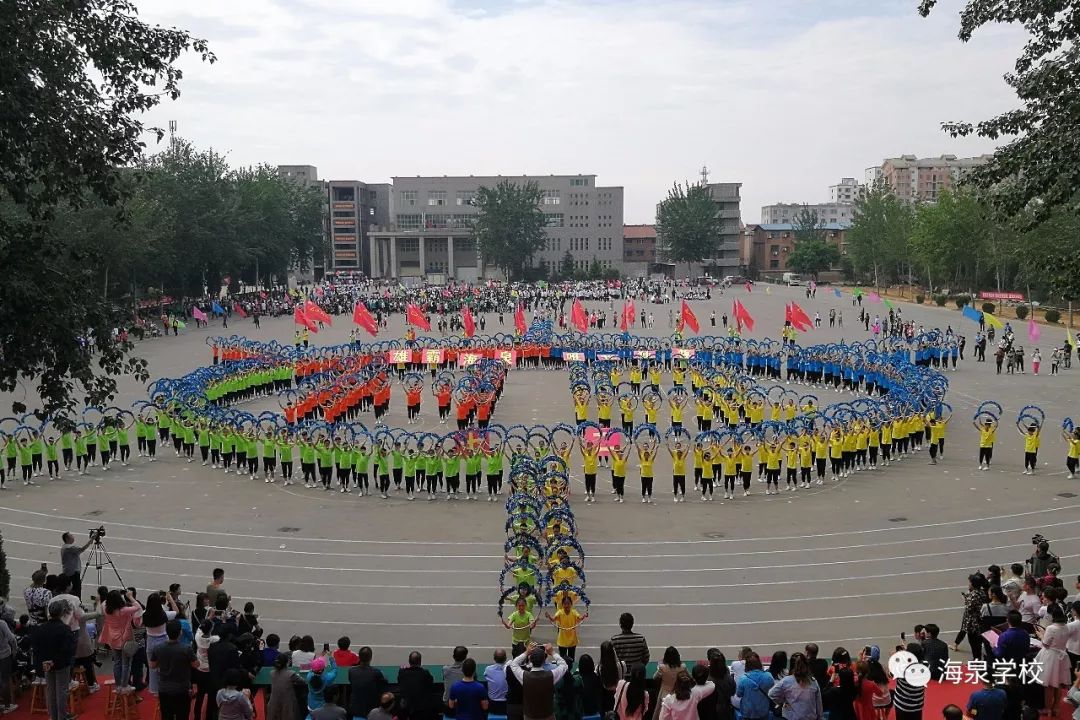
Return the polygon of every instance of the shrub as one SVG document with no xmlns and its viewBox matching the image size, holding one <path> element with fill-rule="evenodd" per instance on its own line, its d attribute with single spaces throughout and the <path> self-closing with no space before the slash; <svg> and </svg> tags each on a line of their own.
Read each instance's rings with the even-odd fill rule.
<svg viewBox="0 0 1080 720">
<path fill-rule="evenodd" d="M 1015 311 L 1016 317 L 1021 320 L 1025 319 L 1028 315 L 1029 309 L 1027 305 L 1018 305 Z"/>
<path fill-rule="evenodd" d="M 954 299 L 957 309 L 962 310 L 970 301 L 970 296 L 966 295 L 957 295 Z"/>
<path fill-rule="evenodd" d="M 1045 311 L 1044 317 L 1047 322 L 1052 323 L 1057 323 L 1060 319 L 1061 316 L 1059 311 L 1056 309 L 1049 309 Z"/>
<path fill-rule="evenodd" d="M 921 294 L 917 294 L 915 297 L 915 300 L 917 304 L 923 304 L 925 300 L 925 296 Z"/>
<path fill-rule="evenodd" d="M 993 314 L 995 311 L 995 304 L 988 302 L 982 304 L 981 308 L 983 312 L 985 312 Z"/>
<path fill-rule="evenodd" d="M 935 303 L 940 307 L 944 307 L 947 301 L 947 296 L 943 295 L 938 295 L 934 297 Z"/>
</svg>

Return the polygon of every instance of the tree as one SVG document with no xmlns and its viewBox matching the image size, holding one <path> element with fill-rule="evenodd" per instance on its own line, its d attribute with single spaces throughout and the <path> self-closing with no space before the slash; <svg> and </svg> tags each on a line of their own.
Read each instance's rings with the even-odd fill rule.
<svg viewBox="0 0 1080 720">
<path fill-rule="evenodd" d="M 593 280 L 601 279 L 603 273 L 603 269 L 598 259 L 594 256 L 588 269 L 588 279 Z"/>
<path fill-rule="evenodd" d="M 478 209 L 472 228 L 481 256 L 488 262 L 503 270 L 507 279 L 517 279 L 523 277 L 534 255 L 544 248 L 546 220 L 539 207 L 542 197 L 538 186 L 532 181 L 521 185 L 504 180 L 493 188 L 480 186 L 472 202 Z"/>
<path fill-rule="evenodd" d="M 1005 218 L 1020 214 L 1032 226 L 1048 219 L 1054 208 L 1064 205 L 1076 210 L 1080 209 L 1080 133 L 1076 124 L 1080 113 L 1080 93 L 1076 92 L 1080 69 L 1080 3 L 1075 0 L 998 0 L 969 0 L 961 14 L 959 39 L 967 43 L 978 29 L 993 24 L 1021 24 L 1029 34 L 1028 40 L 1011 73 L 1005 74 L 1005 82 L 1016 91 L 1022 107 L 981 122 L 945 122 L 942 128 L 955 137 L 976 135 L 994 140 L 1013 137 L 997 150 L 992 161 L 970 173 L 969 180 L 987 192 L 990 201 Z M 922 0 L 918 10 L 925 18 L 938 0 Z"/>
<path fill-rule="evenodd" d="M 1020 265 L 1016 283 L 1023 287 L 1030 286 L 1044 290 L 1047 295 L 1055 299 L 1075 300 L 1080 298 L 1080 213 L 1065 207 L 1059 207 L 1042 222 L 1023 235 L 1018 245 L 1018 257 Z"/>
<path fill-rule="evenodd" d="M 568 249 L 561 258 L 559 269 L 559 276 L 564 279 L 572 279 L 574 274 L 574 259 L 572 254 Z"/>
<path fill-rule="evenodd" d="M 838 248 L 821 239 L 810 239 L 802 241 L 797 241 L 792 252 L 787 260 L 787 267 L 796 272 L 811 275 L 816 279 L 821 271 L 828 270 L 838 263 L 840 259 L 840 254 Z"/>
<path fill-rule="evenodd" d="M 713 200 L 710 189 L 702 184 L 686 184 L 681 186 L 676 182 L 658 208 L 656 222 L 657 237 L 662 245 L 662 252 L 667 261 L 693 263 L 714 256 L 721 235 L 722 223 L 717 205 Z"/>
<path fill-rule="evenodd" d="M 853 223 L 848 233 L 848 247 L 855 272 L 871 277 L 876 288 L 896 278 L 901 267 L 907 260 L 907 245 L 914 220 L 914 212 L 911 206 L 898 200 L 884 180 L 878 179 L 856 203 Z"/>
<path fill-rule="evenodd" d="M 825 239 L 824 225 L 821 221 L 816 210 L 805 205 L 794 218 L 793 229 L 794 240 L 797 246 L 800 242 L 817 241 L 824 243 Z"/>
<path fill-rule="evenodd" d="M 58 207 L 99 201 L 123 215 L 126 185 L 117 169 L 135 163 L 142 150 L 143 123 L 137 118 L 165 98 L 177 98 L 181 71 L 175 62 L 190 49 L 211 63 L 215 59 L 204 42 L 180 30 L 150 26 L 140 21 L 133 5 L 126 0 L 86 0 L 74 3 L 58 3 L 47 0 L 16 0 L 0 4 L 0 28 L 5 41 L 0 44 L 0 93 L 5 113 L 0 143 L 0 265 L 6 274 L 0 304 L 0 391 L 13 391 L 21 378 L 35 379 L 42 402 L 41 415 L 53 415 L 62 426 L 81 391 L 87 404 L 106 406 L 116 390 L 116 376 L 129 373 L 146 380 L 145 363 L 129 356 L 130 345 L 107 341 L 122 312 L 102 295 L 93 275 L 101 256 L 72 245 L 65 237 L 47 231 Z M 101 353 L 92 357 L 82 351 L 78 340 L 90 331 L 96 336 Z"/>
</svg>

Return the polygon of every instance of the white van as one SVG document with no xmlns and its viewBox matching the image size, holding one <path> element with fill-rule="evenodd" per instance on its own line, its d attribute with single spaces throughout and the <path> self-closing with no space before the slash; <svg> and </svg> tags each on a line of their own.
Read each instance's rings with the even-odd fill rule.
<svg viewBox="0 0 1080 720">
<path fill-rule="evenodd" d="M 789 272 L 785 272 L 782 277 L 784 283 L 789 286 L 800 286 L 804 284 L 802 280 L 797 273 Z"/>
</svg>

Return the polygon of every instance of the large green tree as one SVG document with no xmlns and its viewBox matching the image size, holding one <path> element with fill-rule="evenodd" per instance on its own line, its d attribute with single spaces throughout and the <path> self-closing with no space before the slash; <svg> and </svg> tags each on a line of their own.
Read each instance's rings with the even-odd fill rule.
<svg viewBox="0 0 1080 720">
<path fill-rule="evenodd" d="M 805 205 L 796 215 L 793 224 L 793 233 L 796 244 L 811 241 L 825 241 L 825 232 L 824 225 L 816 210 Z"/>
<path fill-rule="evenodd" d="M 1080 3 L 1076 0 L 969 0 L 960 14 L 959 40 L 967 43 L 977 30 L 991 24 L 1020 24 L 1028 33 L 1028 40 L 1011 73 L 1005 74 L 1005 82 L 1016 91 L 1021 107 L 980 122 L 946 122 L 942 127 L 954 137 L 976 135 L 997 141 L 1009 138 L 998 150 L 990 163 L 975 170 L 969 179 L 987 192 L 990 200 L 1005 217 L 1018 215 L 1032 225 L 1047 219 L 1056 207 L 1064 205 L 1080 210 L 1080 82 Z M 922 0 L 918 11 L 926 17 L 938 0 Z"/>
<path fill-rule="evenodd" d="M 830 269 L 840 262 L 840 253 L 837 247 L 820 239 L 811 239 L 796 243 L 787 261 L 787 267 L 796 272 L 811 275 L 816 280 L 819 273 Z"/>
<path fill-rule="evenodd" d="M 658 207 L 656 219 L 656 230 L 662 254 L 667 261 L 675 263 L 684 262 L 688 264 L 701 261 L 714 256 L 720 240 L 722 225 L 718 205 L 714 202 L 709 188 L 702 184 L 675 184 Z"/>
<path fill-rule="evenodd" d="M 884 180 L 877 180 L 856 203 L 852 227 L 848 230 L 847 246 L 856 274 L 868 278 L 877 289 L 896 279 L 908 262 L 908 242 L 914 222 L 914 209 L 909 205 L 898 200 Z"/>
<path fill-rule="evenodd" d="M 535 182 L 519 184 L 504 180 L 494 187 L 480 187 L 473 198 L 473 203 L 478 209 L 472 228 L 480 252 L 485 262 L 502 269 L 507 279 L 518 279 L 524 277 L 527 268 L 531 266 L 533 256 L 544 248 L 546 220 L 540 206 L 543 195 Z"/>
<path fill-rule="evenodd" d="M 1051 303 L 1080 300 L 1080 213 L 1066 207 L 1059 207 L 1042 222 L 1024 234 L 1017 246 L 1019 268 L 1015 281 L 1017 287 L 1038 289 Z"/>
<path fill-rule="evenodd" d="M 58 208 L 98 201 L 122 214 L 126 185 L 117 168 L 133 164 L 143 151 L 141 114 L 166 98 L 177 98 L 181 73 L 175 61 L 190 50 L 209 62 L 215 60 L 204 42 L 180 30 L 151 26 L 139 20 L 135 7 L 125 0 L 83 0 L 74 3 L 49 0 L 8 0 L 0 5 L 0 105 L 3 115 L 0 139 L 0 262 L 5 277 L 0 286 L 0 391 L 13 391 L 22 377 L 36 382 L 42 413 L 64 418 L 81 401 L 104 406 L 116 390 L 115 377 L 128 372 L 145 379 L 145 364 L 129 356 L 130 346 L 106 341 L 119 320 L 120 310 L 103 296 L 94 273 L 102 255 L 76 246 L 50 228 Z M 78 339 L 89 332 L 98 338 L 101 352 L 92 357 L 82 351 Z"/>
</svg>

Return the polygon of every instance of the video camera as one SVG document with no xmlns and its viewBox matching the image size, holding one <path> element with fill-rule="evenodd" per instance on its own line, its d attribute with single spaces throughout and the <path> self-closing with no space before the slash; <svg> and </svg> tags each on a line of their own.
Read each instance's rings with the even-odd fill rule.
<svg viewBox="0 0 1080 720">
<path fill-rule="evenodd" d="M 99 541 L 106 536 L 106 528 L 102 525 L 97 528 L 93 528 L 89 530 L 89 538 L 94 541 Z"/>
<path fill-rule="evenodd" d="M 1031 538 L 1031 543 L 1036 546 L 1043 542 L 1047 542 L 1045 538 L 1042 534 L 1036 534 Z"/>
</svg>

